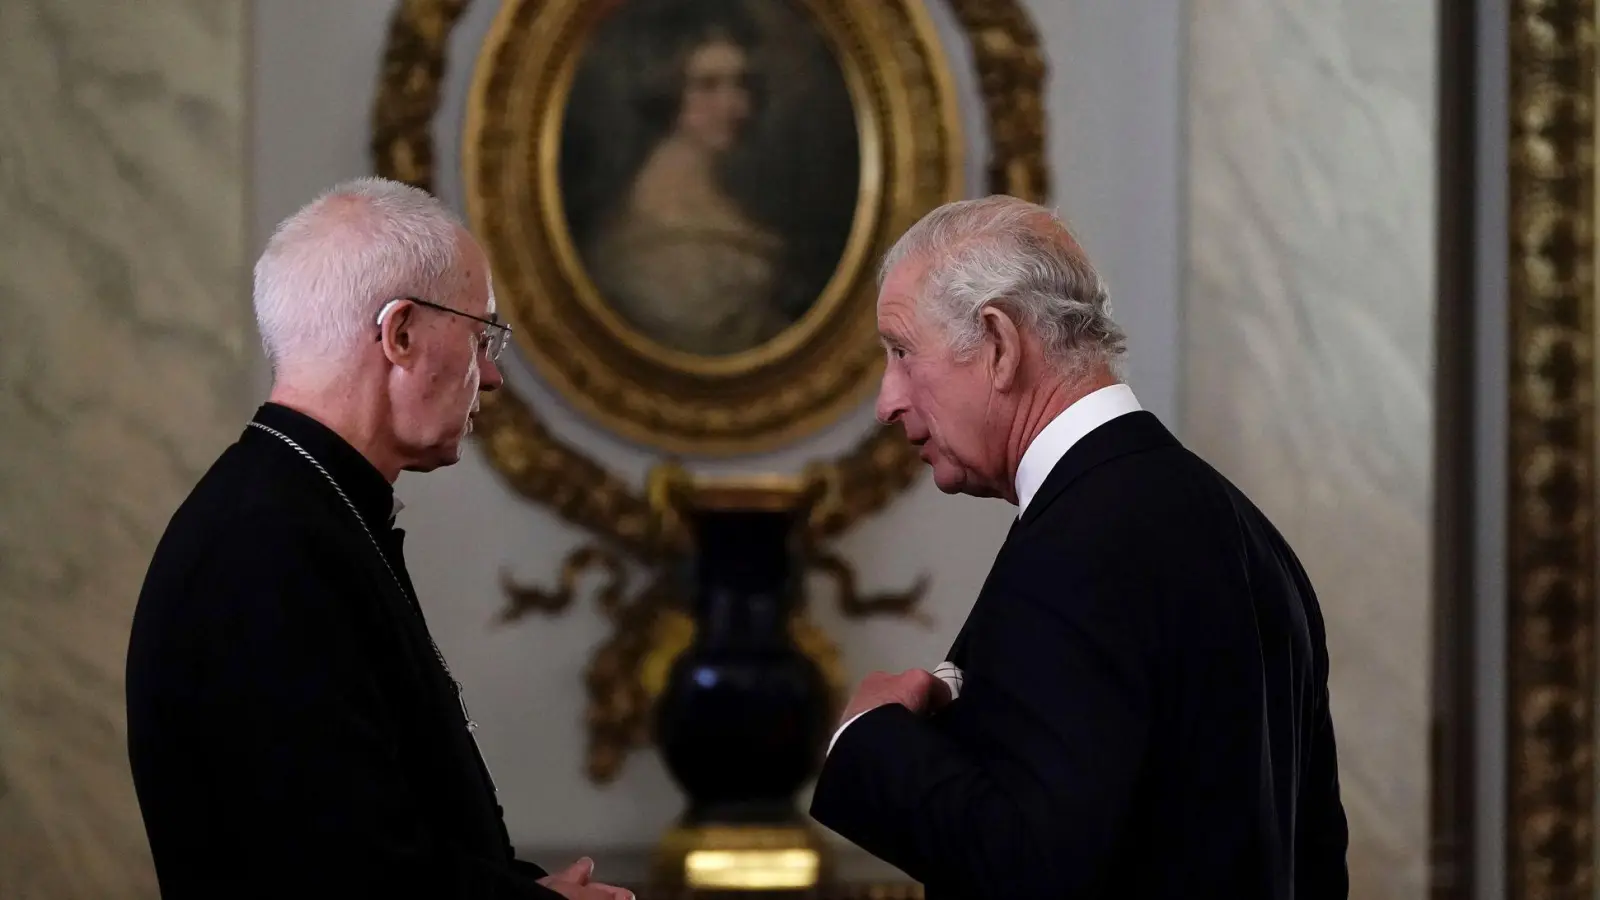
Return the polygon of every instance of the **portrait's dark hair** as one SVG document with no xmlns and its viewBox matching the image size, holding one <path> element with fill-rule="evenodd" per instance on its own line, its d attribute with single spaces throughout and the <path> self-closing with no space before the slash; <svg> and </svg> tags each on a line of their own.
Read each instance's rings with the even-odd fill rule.
<svg viewBox="0 0 1600 900">
<path fill-rule="evenodd" d="M 665 0 L 654 4 L 657 8 L 641 16 L 640 43 L 633 61 L 637 68 L 633 104 L 641 122 L 650 132 L 644 138 L 651 143 L 671 130 L 678 118 L 687 89 L 688 64 L 697 50 L 714 43 L 725 42 L 744 50 L 752 67 L 748 85 L 753 109 L 759 110 L 760 74 L 754 70 L 759 34 L 738 0 Z"/>
<path fill-rule="evenodd" d="M 860 169 L 859 137 L 843 68 L 802 0 L 584 0 L 601 4 L 599 21 L 575 50 L 579 55 L 562 125 L 559 172 L 567 225 L 580 252 L 623 206 L 644 162 L 676 126 L 688 87 L 688 64 L 695 51 L 722 41 L 745 50 L 750 113 L 738 141 L 717 159 L 717 177 L 727 195 L 751 221 L 782 239 L 784 262 L 777 303 L 795 316 L 810 308 L 841 257 L 853 220 Z"/>
<path fill-rule="evenodd" d="M 744 10 L 742 0 L 630 0 L 617 6 L 596 30 L 591 47 L 578 71 L 562 145 L 563 183 L 586 186 L 583 195 L 566 197 L 573 237 L 581 245 L 624 198 L 633 178 L 655 146 L 675 128 L 688 84 L 688 64 L 695 51 L 715 42 L 727 42 L 744 50 L 753 69 L 757 60 L 760 32 Z M 586 108 L 591 101 L 580 93 L 592 90 L 624 105 L 612 122 L 627 121 L 631 127 L 599 133 L 579 131 L 570 110 Z M 759 114 L 761 77 L 752 70 L 749 86 L 753 120 Z M 580 167 L 585 177 L 572 178 Z"/>
</svg>

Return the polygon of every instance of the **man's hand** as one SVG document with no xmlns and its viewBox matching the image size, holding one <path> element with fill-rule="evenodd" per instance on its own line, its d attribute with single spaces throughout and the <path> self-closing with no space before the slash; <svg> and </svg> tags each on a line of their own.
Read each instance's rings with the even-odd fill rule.
<svg viewBox="0 0 1600 900">
<path fill-rule="evenodd" d="M 569 900 L 635 900 L 634 895 L 628 890 L 591 881 L 594 865 L 593 861 L 585 857 L 575 862 L 565 869 L 538 880 L 540 884 Z"/>
<path fill-rule="evenodd" d="M 850 700 L 841 719 L 841 724 L 849 721 L 860 714 L 877 707 L 892 704 L 899 704 L 920 715 L 935 711 L 951 701 L 949 687 L 939 678 L 926 670 L 915 669 L 892 675 L 882 672 L 874 672 L 865 677 Z"/>
</svg>

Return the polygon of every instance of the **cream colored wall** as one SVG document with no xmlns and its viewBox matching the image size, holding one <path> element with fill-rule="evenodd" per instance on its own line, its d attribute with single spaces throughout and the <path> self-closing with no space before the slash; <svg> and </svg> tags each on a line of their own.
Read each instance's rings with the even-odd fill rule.
<svg viewBox="0 0 1600 900">
<path fill-rule="evenodd" d="M 467 689 L 486 754 L 498 780 L 514 839 L 524 846 L 652 841 L 678 811 L 678 794 L 652 754 L 633 756 L 618 783 L 599 790 L 582 779 L 582 669 L 605 631 L 590 603 L 555 620 L 529 620 L 506 630 L 489 625 L 502 602 L 496 580 L 503 566 L 522 579 L 548 579 L 583 535 L 511 494 L 475 451 L 451 470 L 401 479 L 408 556 L 439 642 Z M 1135 347 L 1130 378 L 1147 405 L 1171 421 L 1174 411 L 1180 269 L 1181 17 L 1176 3 L 1028 0 L 1055 71 L 1049 94 L 1051 160 L 1063 211 L 1076 222 L 1111 282 Z M 274 0 L 258 7 L 255 39 L 257 95 L 253 145 L 257 243 L 276 220 L 334 181 L 368 171 L 367 126 L 378 56 L 393 0 Z M 928 605 L 938 623 L 930 632 L 899 622 L 842 624 L 827 602 L 817 604 L 856 676 L 876 667 L 927 666 L 943 658 L 1012 515 L 1004 503 L 945 498 L 925 482 L 840 542 L 868 589 L 894 588 L 926 572 L 933 580 Z M 519 362 L 508 375 L 558 432 L 616 471 L 640 479 L 650 456 L 590 425 L 539 385 Z M 866 431 L 871 413 L 865 406 L 830 430 L 786 452 L 718 465 L 717 470 L 793 471 L 812 456 L 837 454 Z M 455 128 L 469 75 L 463 62 L 448 73 L 437 143 L 442 195 L 459 200 Z M 466 60 L 486 29 L 495 4 L 475 0 L 453 34 L 453 59 Z"/>
<path fill-rule="evenodd" d="M 168 516 L 251 411 L 253 337 L 245 282 L 246 6 L 241 0 L 34 0 L 0 4 L 0 290 L 0 897 L 63 900 L 156 896 L 155 885 L 125 757 L 122 670 L 132 609 L 146 564 Z"/>
<path fill-rule="evenodd" d="M 1213 0 L 1194 6 L 1190 37 L 1188 277 L 1183 336 L 1183 424 L 1187 441 L 1261 504 L 1298 550 L 1319 592 L 1328 626 L 1341 778 L 1351 826 L 1352 897 L 1421 898 L 1426 895 L 1431 584 L 1436 68 L 1435 4 L 1356 0 L 1291 5 L 1273 0 Z"/>
</svg>

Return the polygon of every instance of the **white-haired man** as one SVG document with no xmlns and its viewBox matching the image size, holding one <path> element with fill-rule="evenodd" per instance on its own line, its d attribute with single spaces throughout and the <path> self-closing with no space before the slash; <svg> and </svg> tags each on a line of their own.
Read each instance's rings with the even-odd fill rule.
<svg viewBox="0 0 1600 900">
<path fill-rule="evenodd" d="M 627 891 L 589 882 L 592 864 L 585 859 L 555 875 L 514 859 L 491 777 L 479 754 L 460 690 L 432 639 L 406 569 L 392 484 L 402 471 L 426 472 L 457 462 L 480 394 L 502 384 L 496 363 L 511 330 L 497 319 L 486 256 L 460 222 L 426 192 L 381 179 L 360 179 L 334 188 L 279 225 L 256 266 L 254 299 L 259 328 L 275 376 L 271 396 L 175 514 L 155 554 L 138 601 L 127 660 L 128 741 L 135 783 L 164 898 L 405 897 L 456 898 L 627 898 Z"/>
<path fill-rule="evenodd" d="M 814 792 L 812 816 L 925 883 L 928 898 L 1288 899 L 1345 898 L 1347 825 L 1340 800 L 1328 697 L 1325 634 L 1316 596 L 1293 552 L 1260 511 L 1143 409 L 1117 374 L 1126 339 L 1109 314 L 1105 289 L 1077 242 L 1049 211 L 1013 198 L 993 197 L 940 207 L 905 235 L 885 260 L 877 321 L 889 356 L 876 411 L 883 422 L 900 422 L 944 492 L 1003 498 L 1019 507 L 1017 518 L 940 672 L 868 675 L 848 704 Z"/>
</svg>

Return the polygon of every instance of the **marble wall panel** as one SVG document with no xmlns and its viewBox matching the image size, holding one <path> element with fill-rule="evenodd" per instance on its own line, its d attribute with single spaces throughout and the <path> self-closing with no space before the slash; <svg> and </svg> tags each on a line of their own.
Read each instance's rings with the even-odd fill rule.
<svg viewBox="0 0 1600 900">
<path fill-rule="evenodd" d="M 0 351 L 0 897 L 44 900 L 155 897 L 156 889 L 126 760 L 122 678 L 129 622 L 148 558 L 172 510 L 249 414 L 256 359 L 247 288 L 245 167 L 247 10 L 244 0 L 15 0 L 0 3 Z"/>
<path fill-rule="evenodd" d="M 1242 487 L 1273 517 L 1297 549 L 1318 587 L 1328 624 L 1342 780 L 1352 835 L 1352 896 L 1381 900 L 1426 896 L 1430 623 L 1432 397 L 1436 94 L 1435 4 L 1418 0 L 1206 0 L 1191 5 L 1189 105 L 1189 230 L 1184 338 L 1183 424 L 1187 441 Z"/>
</svg>

